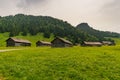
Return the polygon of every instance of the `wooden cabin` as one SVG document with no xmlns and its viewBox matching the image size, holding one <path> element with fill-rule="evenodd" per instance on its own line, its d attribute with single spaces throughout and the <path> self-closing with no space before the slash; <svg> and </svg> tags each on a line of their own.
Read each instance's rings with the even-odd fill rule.
<svg viewBox="0 0 120 80">
<path fill-rule="evenodd" d="M 57 37 L 50 43 L 52 43 L 51 46 L 54 47 L 72 47 L 73 46 L 72 42 L 69 41 L 59 37 Z"/>
<path fill-rule="evenodd" d="M 102 46 L 102 43 L 100 42 L 88 42 L 84 41 L 83 46 L 98 46 L 98 47 Z"/>
<path fill-rule="evenodd" d="M 115 43 L 110 41 L 102 41 L 102 44 L 106 46 L 110 46 L 115 45 Z"/>
<path fill-rule="evenodd" d="M 37 41 L 36 43 L 36 47 L 43 46 L 51 46 L 51 43 L 49 42 L 41 41 Z"/>
<path fill-rule="evenodd" d="M 31 46 L 31 42 L 27 40 L 20 39 L 14 38 L 8 38 L 6 41 L 6 46 L 9 47 L 22 46 Z"/>
</svg>

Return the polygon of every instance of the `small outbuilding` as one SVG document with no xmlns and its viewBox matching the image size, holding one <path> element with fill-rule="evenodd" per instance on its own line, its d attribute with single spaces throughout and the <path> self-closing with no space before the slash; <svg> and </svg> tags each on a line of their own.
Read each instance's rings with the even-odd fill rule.
<svg viewBox="0 0 120 80">
<path fill-rule="evenodd" d="M 36 47 L 43 46 L 51 46 L 51 43 L 49 42 L 41 41 L 37 41 L 36 43 Z"/>
<path fill-rule="evenodd" d="M 100 42 L 88 42 L 84 41 L 83 46 L 98 46 L 98 47 L 102 46 L 102 43 Z"/>
<path fill-rule="evenodd" d="M 69 41 L 63 38 L 57 37 L 51 42 L 51 46 L 54 47 L 72 47 L 73 46 L 72 42 Z"/>
<path fill-rule="evenodd" d="M 21 46 L 31 46 L 31 42 L 27 40 L 20 39 L 16 38 L 8 38 L 6 41 L 6 46 L 8 47 Z"/>
<path fill-rule="evenodd" d="M 102 41 L 102 44 L 106 46 L 110 46 L 115 45 L 115 43 L 110 41 Z"/>
</svg>

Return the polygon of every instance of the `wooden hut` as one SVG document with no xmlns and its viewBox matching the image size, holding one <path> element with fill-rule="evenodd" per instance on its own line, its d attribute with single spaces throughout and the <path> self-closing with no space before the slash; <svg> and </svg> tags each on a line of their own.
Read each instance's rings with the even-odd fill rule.
<svg viewBox="0 0 120 80">
<path fill-rule="evenodd" d="M 41 41 L 37 41 L 36 43 L 36 47 L 43 46 L 51 46 L 51 43 L 49 42 Z"/>
<path fill-rule="evenodd" d="M 110 46 L 115 45 L 115 43 L 110 41 L 102 41 L 102 44 L 106 46 Z"/>
<path fill-rule="evenodd" d="M 8 47 L 12 46 L 10 47 L 19 46 L 31 46 L 31 42 L 27 40 L 20 39 L 14 38 L 8 38 L 6 41 L 6 46 Z"/>
<path fill-rule="evenodd" d="M 83 46 L 98 46 L 98 47 L 102 46 L 102 43 L 100 42 L 88 42 L 84 41 Z"/>
<path fill-rule="evenodd" d="M 72 47 L 73 46 L 72 42 L 69 41 L 59 37 L 57 37 L 50 43 L 52 43 L 51 46 L 54 47 Z"/>
</svg>

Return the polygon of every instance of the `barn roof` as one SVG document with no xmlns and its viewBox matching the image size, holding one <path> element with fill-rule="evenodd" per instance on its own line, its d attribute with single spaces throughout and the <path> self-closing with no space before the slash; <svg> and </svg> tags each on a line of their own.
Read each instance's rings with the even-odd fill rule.
<svg viewBox="0 0 120 80">
<path fill-rule="evenodd" d="M 73 43 L 63 38 L 57 37 L 51 42 L 51 44 L 54 40 L 59 39 L 63 42 L 68 44 L 72 44 Z"/>
<path fill-rule="evenodd" d="M 37 41 L 37 44 L 39 42 L 44 44 L 48 44 L 51 45 L 51 43 L 49 42 L 41 41 Z"/>
<path fill-rule="evenodd" d="M 11 39 L 15 42 L 24 43 L 32 43 L 30 41 L 21 39 L 15 38 L 10 38 L 5 41 L 7 41 Z"/>
<path fill-rule="evenodd" d="M 102 43 L 100 42 L 88 42 L 84 41 L 84 44 L 93 45 L 102 45 Z"/>
<path fill-rule="evenodd" d="M 112 42 L 110 41 L 102 41 L 103 44 L 112 44 Z"/>
</svg>

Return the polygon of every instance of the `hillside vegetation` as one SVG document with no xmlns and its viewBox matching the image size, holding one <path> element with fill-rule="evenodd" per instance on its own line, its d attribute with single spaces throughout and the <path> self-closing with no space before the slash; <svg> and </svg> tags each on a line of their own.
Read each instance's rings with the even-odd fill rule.
<svg viewBox="0 0 120 80">
<path fill-rule="evenodd" d="M 101 31 L 94 29 L 86 23 L 82 23 L 78 25 L 77 24 L 76 28 L 87 33 L 96 37 L 100 40 L 101 40 L 108 37 L 115 37 L 113 38 L 118 37 L 116 38 L 120 37 L 120 34 L 113 32 L 105 31 Z"/>
<path fill-rule="evenodd" d="M 40 33 L 44 33 L 43 34 L 42 36 L 46 38 L 50 38 L 51 35 L 55 36 L 59 36 L 67 39 L 71 41 L 75 44 L 76 43 L 82 43 L 84 41 L 100 41 L 105 40 L 107 39 L 103 37 L 119 37 L 120 35 L 120 34 L 116 33 L 106 32 L 94 30 L 93 28 L 90 28 L 89 25 L 78 25 L 77 27 L 72 26 L 71 24 L 65 21 L 51 17 L 47 16 L 36 16 L 30 15 L 18 14 L 14 16 L 11 15 L 11 16 L 0 17 L 0 33 L 4 33 L 9 32 L 9 37 L 13 37 L 21 35 L 23 36 L 27 36 L 29 33 L 31 36 L 35 36 Z M 89 26 L 87 27 L 85 26 Z"/>
<path fill-rule="evenodd" d="M 19 36 L 15 36 L 13 37 L 18 38 L 28 40 L 31 42 L 33 47 L 37 46 L 36 45 L 36 42 L 39 40 L 51 42 L 54 38 L 54 35 L 51 34 L 49 38 L 45 38 L 43 35 L 43 33 L 39 33 L 35 35 L 33 35 L 27 34 L 26 36 L 18 35 Z M 9 37 L 9 33 L 1 33 L 0 36 L 0 47 L 5 47 L 6 45 L 6 41 Z"/>
</svg>

